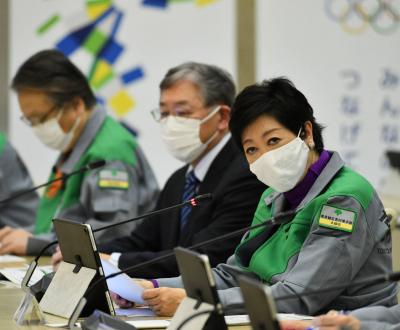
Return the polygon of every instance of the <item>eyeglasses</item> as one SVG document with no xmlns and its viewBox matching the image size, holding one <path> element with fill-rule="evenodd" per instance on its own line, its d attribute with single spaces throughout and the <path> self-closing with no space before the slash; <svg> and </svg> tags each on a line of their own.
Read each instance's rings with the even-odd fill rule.
<svg viewBox="0 0 400 330">
<path fill-rule="evenodd" d="M 191 119 L 202 119 L 200 118 L 193 117 L 193 110 L 187 107 L 183 106 L 179 106 L 177 107 L 176 107 L 170 111 L 163 111 L 159 108 L 154 108 L 156 109 L 151 110 L 151 114 L 154 120 L 159 123 L 164 121 L 170 116 L 174 116 L 178 121 L 190 118 Z"/>
<path fill-rule="evenodd" d="M 54 105 L 49 111 L 42 116 L 41 117 L 37 117 L 27 118 L 26 116 L 22 115 L 20 117 L 21 120 L 27 125 L 31 127 L 36 126 L 45 122 L 49 118 L 50 114 L 57 110 L 61 110 L 63 109 L 56 105 Z"/>
</svg>

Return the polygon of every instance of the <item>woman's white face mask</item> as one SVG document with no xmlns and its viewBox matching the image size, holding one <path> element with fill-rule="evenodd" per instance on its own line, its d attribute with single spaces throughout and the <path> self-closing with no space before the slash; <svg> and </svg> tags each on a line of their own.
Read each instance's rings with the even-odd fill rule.
<svg viewBox="0 0 400 330">
<path fill-rule="evenodd" d="M 203 119 L 197 119 L 177 117 L 171 115 L 161 122 L 162 134 L 162 138 L 168 149 L 173 156 L 179 160 L 186 163 L 191 163 L 203 153 L 211 141 L 217 136 L 218 132 L 214 133 L 209 140 L 204 143 L 200 140 L 200 125 L 206 122 L 220 110 L 220 106 L 217 106 L 208 116 Z"/>
<path fill-rule="evenodd" d="M 72 141 L 75 131 L 80 121 L 80 117 L 77 118 L 72 128 L 69 132 L 65 133 L 62 129 L 59 123 L 59 120 L 62 114 L 62 110 L 56 117 L 49 120 L 43 123 L 33 126 L 32 129 L 34 133 L 42 143 L 50 148 L 60 151 L 64 151 L 68 147 Z"/>
<path fill-rule="evenodd" d="M 271 187 L 278 192 L 286 192 L 294 188 L 304 174 L 306 167 L 310 150 L 306 143 L 299 137 L 300 133 L 299 131 L 299 135 L 294 139 L 288 143 L 278 148 L 265 153 L 250 165 L 251 172 L 255 174 L 258 180 Z"/>
</svg>

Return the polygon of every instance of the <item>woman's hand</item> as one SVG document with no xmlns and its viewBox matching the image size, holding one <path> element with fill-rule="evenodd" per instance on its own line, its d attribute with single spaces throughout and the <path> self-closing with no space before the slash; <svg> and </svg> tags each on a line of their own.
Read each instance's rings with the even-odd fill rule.
<svg viewBox="0 0 400 330">
<path fill-rule="evenodd" d="M 142 297 L 147 305 L 159 316 L 164 316 L 169 317 L 173 316 L 175 312 L 182 300 L 186 297 L 186 293 L 184 289 L 174 288 L 162 287 L 158 288 L 148 289 L 143 292 Z"/>
</svg>

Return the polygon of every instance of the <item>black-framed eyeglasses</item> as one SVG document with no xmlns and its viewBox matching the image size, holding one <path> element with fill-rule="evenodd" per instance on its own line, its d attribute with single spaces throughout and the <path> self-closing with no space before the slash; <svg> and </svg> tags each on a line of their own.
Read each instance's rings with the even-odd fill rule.
<svg viewBox="0 0 400 330">
<path fill-rule="evenodd" d="M 45 122 L 49 117 L 52 112 L 57 111 L 63 109 L 55 104 L 49 111 L 40 117 L 27 118 L 26 116 L 22 115 L 20 117 L 21 120 L 27 125 L 31 127 L 34 126 L 36 126 Z"/>
</svg>

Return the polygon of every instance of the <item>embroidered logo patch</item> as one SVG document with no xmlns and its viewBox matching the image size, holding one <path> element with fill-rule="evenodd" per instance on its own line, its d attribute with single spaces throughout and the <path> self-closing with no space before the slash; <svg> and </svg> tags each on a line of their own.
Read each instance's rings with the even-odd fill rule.
<svg viewBox="0 0 400 330">
<path fill-rule="evenodd" d="M 103 170 L 99 172 L 99 177 L 98 186 L 102 188 L 128 189 L 129 187 L 129 177 L 127 172 L 126 171 L 116 170 Z"/>
<path fill-rule="evenodd" d="M 319 225 L 325 227 L 344 231 L 348 232 L 352 232 L 355 224 L 356 218 L 356 213 L 352 211 L 334 207 L 332 206 L 324 205 L 322 208 L 319 220 Z"/>
</svg>

